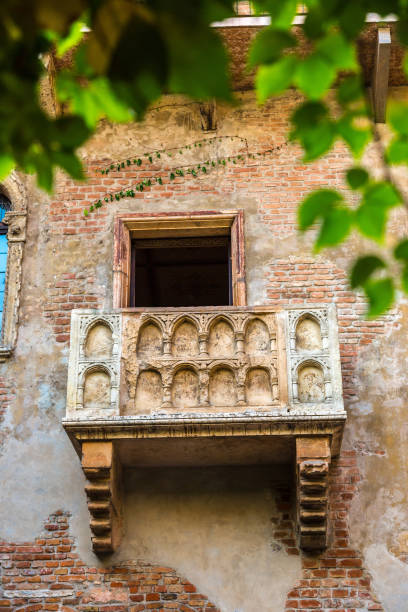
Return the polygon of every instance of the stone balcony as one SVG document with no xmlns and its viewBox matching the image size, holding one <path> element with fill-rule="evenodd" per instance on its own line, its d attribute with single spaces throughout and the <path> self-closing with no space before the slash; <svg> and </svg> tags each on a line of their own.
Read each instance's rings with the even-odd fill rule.
<svg viewBox="0 0 408 612">
<path fill-rule="evenodd" d="M 275 309 L 260 307 L 213 307 L 182 309 L 125 309 L 113 311 L 76 310 L 72 312 L 71 338 L 66 415 L 63 424 L 81 458 L 84 471 L 91 484 L 87 486 L 94 550 L 100 553 L 115 550 L 120 538 L 120 466 L 178 466 L 295 463 L 298 482 L 298 511 L 300 543 L 305 549 L 323 548 L 326 542 L 327 478 L 331 457 L 338 454 L 346 415 L 343 405 L 336 317 L 334 307 L 326 307 Z"/>
</svg>

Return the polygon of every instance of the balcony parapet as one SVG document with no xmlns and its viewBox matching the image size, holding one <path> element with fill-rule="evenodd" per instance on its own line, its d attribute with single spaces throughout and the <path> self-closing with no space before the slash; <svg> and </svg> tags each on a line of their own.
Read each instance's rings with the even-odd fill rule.
<svg viewBox="0 0 408 612">
<path fill-rule="evenodd" d="M 101 458 L 109 456 L 116 473 L 120 473 L 120 466 L 167 465 L 214 465 L 288 462 L 299 455 L 299 448 L 303 449 L 301 461 L 296 458 L 299 474 L 303 474 L 309 464 L 304 449 L 313 449 L 312 465 L 316 458 L 330 466 L 330 457 L 338 454 L 346 415 L 343 407 L 339 349 L 335 308 L 331 305 L 280 309 L 258 307 L 215 307 L 180 309 L 125 309 L 112 311 L 78 310 L 72 312 L 71 338 L 66 415 L 63 424 L 82 459 L 93 457 L 98 445 L 102 444 Z M 320 526 L 299 526 L 300 541 L 308 548 L 324 547 L 326 532 L 325 505 L 327 500 L 324 496 L 318 503 Z M 101 525 L 94 516 L 94 550 L 101 552 L 110 552 L 119 542 L 117 525 L 114 538 L 105 533 L 110 520 L 105 512 Z M 96 474 L 111 474 L 109 466 L 99 466 Z M 84 470 L 88 478 L 94 473 L 85 459 Z M 299 505 L 297 515 L 311 518 L 310 512 L 302 513 Z M 298 476 L 299 488 L 305 478 Z M 107 508 L 112 507 L 107 493 Z M 120 490 L 116 483 L 111 489 Z"/>
</svg>

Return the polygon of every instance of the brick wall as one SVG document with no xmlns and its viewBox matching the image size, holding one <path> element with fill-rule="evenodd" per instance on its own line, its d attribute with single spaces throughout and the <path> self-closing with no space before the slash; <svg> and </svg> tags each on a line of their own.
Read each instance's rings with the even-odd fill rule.
<svg viewBox="0 0 408 612">
<path fill-rule="evenodd" d="M 171 568 L 152 565 L 137 560 L 114 567 L 101 568 L 89 567 L 81 561 L 75 547 L 75 541 L 69 531 L 69 514 L 59 511 L 47 518 L 43 533 L 32 542 L 15 543 L 0 541 L 0 566 L 1 572 L 0 611 L 33 612 L 39 610 L 70 612 L 122 612 L 126 610 L 137 612 L 176 610 L 182 612 L 217 612 L 217 608 L 187 580 L 180 576 Z M 330 548 L 322 556 L 311 556 L 301 553 L 297 547 L 294 531 L 294 504 L 290 489 L 281 488 L 276 511 L 272 518 L 274 546 L 283 547 L 289 555 L 301 555 L 302 575 L 288 594 L 284 612 L 355 612 L 359 610 L 384 611 L 371 589 L 369 573 L 364 569 L 364 562 L 360 554 L 350 546 L 348 513 L 352 499 L 356 493 L 361 476 L 357 467 L 356 451 L 343 451 L 341 457 L 332 463 L 329 499 L 330 533 Z"/>
<path fill-rule="evenodd" d="M 76 553 L 73 539 L 69 532 L 69 515 L 60 510 L 47 519 L 42 535 L 32 542 L 14 544 L 0 541 L 1 588 L 0 593 L 0 611 L 5 612 L 34 612 L 38 611 L 83 612 L 146 612 L 150 611 L 165 612 L 172 610 L 183 612 L 217 612 L 217 608 L 187 580 L 177 575 L 172 568 L 157 566 L 141 562 L 135 562 L 107 569 L 86 566 Z"/>
</svg>

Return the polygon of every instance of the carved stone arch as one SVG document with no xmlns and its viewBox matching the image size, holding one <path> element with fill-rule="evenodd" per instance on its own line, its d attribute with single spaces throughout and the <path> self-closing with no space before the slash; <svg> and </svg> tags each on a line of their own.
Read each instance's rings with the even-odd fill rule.
<svg viewBox="0 0 408 612">
<path fill-rule="evenodd" d="M 316 359 L 305 359 L 300 362 L 296 369 L 296 379 L 295 398 L 304 403 L 317 402 L 324 402 L 327 398 L 327 387 L 326 383 L 328 379 L 328 371 L 324 363 Z"/>
<path fill-rule="evenodd" d="M 319 353 L 323 351 L 323 342 L 324 334 L 320 318 L 313 313 L 304 312 L 297 318 L 293 328 L 294 347 L 296 351 L 305 352 L 310 352 Z"/>
<path fill-rule="evenodd" d="M 164 336 L 166 333 L 166 329 L 165 324 L 162 320 L 161 317 L 156 317 L 149 313 L 148 313 L 144 316 L 143 316 L 141 321 L 139 330 L 146 325 L 150 323 L 156 325 Z"/>
<path fill-rule="evenodd" d="M 268 368 L 263 366 L 250 366 L 245 368 L 245 397 L 248 405 L 269 405 L 273 403 L 273 395 L 271 374 Z"/>
<path fill-rule="evenodd" d="M 221 313 L 215 313 L 215 314 L 209 317 L 208 318 L 204 325 L 203 331 L 209 333 L 214 324 L 218 323 L 217 322 L 222 320 L 229 324 L 232 328 L 234 332 L 235 331 L 235 327 L 234 322 L 228 315 L 224 313 L 220 314 Z"/>
<path fill-rule="evenodd" d="M 194 317 L 182 314 L 174 321 L 171 328 L 171 351 L 174 357 L 188 355 L 192 356 L 199 354 L 199 323 Z M 180 331 L 183 326 L 187 329 L 184 330 L 184 338 L 180 337 Z"/>
<path fill-rule="evenodd" d="M 138 331 L 137 345 L 136 348 L 138 356 L 151 356 L 160 355 L 163 353 L 164 337 L 163 327 L 157 319 L 153 317 L 146 317 L 140 327 Z M 159 334 L 155 339 L 153 335 L 150 340 L 146 331 L 149 327 L 158 330 Z"/>
<path fill-rule="evenodd" d="M 234 357 L 236 352 L 235 339 L 235 333 L 233 321 L 229 317 L 222 315 L 218 315 L 212 318 L 210 325 L 208 327 L 208 352 L 210 357 L 215 358 L 225 358 Z"/>
<path fill-rule="evenodd" d="M 112 395 L 112 390 L 115 385 L 115 374 L 110 368 L 103 364 L 98 363 L 84 369 L 81 379 L 81 383 L 79 387 L 82 392 L 82 402 L 80 402 L 82 408 L 87 409 L 96 410 L 105 408 L 110 409 L 115 399 Z"/>
<path fill-rule="evenodd" d="M 199 405 L 200 391 L 199 372 L 197 367 L 193 364 L 187 362 L 177 364 L 172 373 L 171 396 L 172 405 L 176 408 L 190 408 Z"/>
<path fill-rule="evenodd" d="M 235 406 L 238 400 L 237 391 L 238 383 L 236 373 L 230 364 L 224 362 L 220 362 L 211 366 L 209 373 L 209 400 L 211 405 L 218 406 Z"/>
<path fill-rule="evenodd" d="M 244 329 L 244 338 L 245 352 L 248 354 L 254 353 L 255 354 L 269 354 L 271 347 L 271 333 L 267 324 L 259 317 L 251 317 L 245 322 Z M 252 331 L 253 329 L 252 338 L 250 338 L 251 329 Z"/>
<path fill-rule="evenodd" d="M 198 332 L 200 332 L 200 323 L 198 318 L 191 313 L 185 314 L 187 313 L 183 313 L 176 316 L 172 322 L 169 331 L 171 337 L 172 337 L 177 327 L 184 322 L 189 322 L 195 326 Z"/>
<path fill-rule="evenodd" d="M 135 397 L 135 405 L 136 409 L 142 409 L 149 410 L 161 407 L 163 400 L 163 387 L 162 383 L 163 379 L 162 374 L 159 369 L 151 367 L 140 371 L 137 378 Z"/>
<path fill-rule="evenodd" d="M 7 237 L 8 243 L 7 267 L 6 272 L 3 315 L 0 348 L 0 360 L 3 360 L 11 355 L 16 342 L 20 298 L 23 254 L 26 237 L 27 193 L 25 185 L 19 174 L 14 171 L 0 184 L 0 189 L 11 202 L 12 208 L 2 220 L 8 227 Z"/>
</svg>

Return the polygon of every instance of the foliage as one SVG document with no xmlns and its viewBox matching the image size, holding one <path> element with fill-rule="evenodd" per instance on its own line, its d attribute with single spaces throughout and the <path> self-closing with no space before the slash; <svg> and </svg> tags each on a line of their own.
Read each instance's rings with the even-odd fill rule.
<svg viewBox="0 0 408 612">
<path fill-rule="evenodd" d="M 0 110 L 0 180 L 15 167 L 37 174 L 39 185 L 48 191 L 52 189 L 55 167 L 61 167 L 75 179 L 83 179 L 83 169 L 75 151 L 92 135 L 101 116 L 116 121 L 140 120 L 151 103 L 163 93 L 182 93 L 199 100 L 213 98 L 232 101 L 226 52 L 216 31 L 210 24 L 233 15 L 232 0 L 101 0 L 72 0 L 68 3 L 45 0 L 3 0 L 0 6 L 1 47 L 0 52 L 0 80 L 2 91 Z M 294 86 L 304 97 L 292 114 L 290 139 L 304 147 L 304 161 L 311 162 L 326 154 L 338 139 L 346 144 L 355 162 L 344 174 L 348 193 L 325 188 L 309 194 L 299 206 L 299 227 L 302 232 L 319 224 L 314 250 L 340 245 L 354 230 L 376 245 L 375 253 L 357 259 L 351 271 L 350 286 L 364 290 L 369 302 L 369 316 L 377 316 L 392 304 L 396 286 L 408 293 L 408 240 L 403 240 L 382 258 L 378 256 L 378 245 L 384 249 L 388 218 L 392 209 L 408 205 L 395 182 L 392 164 L 408 164 L 408 105 L 401 103 L 390 105 L 389 123 L 393 136 L 389 145 L 383 149 L 366 102 L 355 42 L 364 27 L 367 12 L 377 12 L 382 19 L 392 12 L 398 19 L 398 36 L 402 45 L 408 45 L 408 6 L 405 0 L 355 0 L 348 2 L 333 0 L 308 0 L 303 32 L 306 45 L 300 45 L 291 26 L 297 10 L 296 0 L 257 0 L 252 3 L 258 11 L 271 16 L 271 25 L 261 30 L 254 39 L 248 55 L 248 68 L 256 70 L 255 83 L 258 101 L 262 103 Z M 125 197 L 152 184 L 190 174 L 194 177 L 209 172 L 216 166 L 239 162 L 243 157 L 252 155 L 247 148 L 242 154 L 228 158 L 213 159 L 191 166 L 176 165 L 165 178 L 160 173 L 121 192 L 106 195 L 107 202 Z M 62 66 L 55 77 L 58 100 L 69 112 L 55 119 L 45 113 L 40 103 L 39 89 L 49 58 Z M 383 180 L 376 180 L 358 163 L 369 142 L 376 142 L 384 164 Z M 157 151 L 110 165 L 103 173 L 120 170 L 124 165 L 154 163 L 162 154 L 173 155 L 170 151 Z M 336 84 L 336 110 L 328 101 L 328 92 Z M 97 200 L 86 214 L 103 204 Z"/>
</svg>

